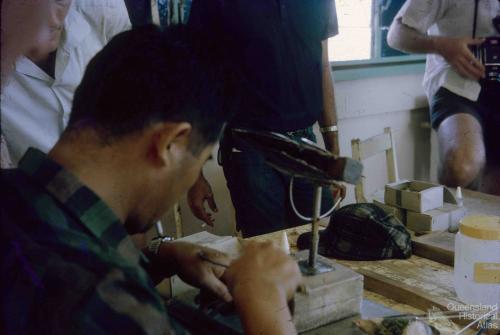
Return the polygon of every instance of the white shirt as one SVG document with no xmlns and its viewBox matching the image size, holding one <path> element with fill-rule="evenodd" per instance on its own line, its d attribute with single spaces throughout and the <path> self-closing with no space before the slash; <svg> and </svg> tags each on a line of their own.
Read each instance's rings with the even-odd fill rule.
<svg viewBox="0 0 500 335">
<path fill-rule="evenodd" d="M 56 142 L 67 124 L 71 110 L 74 93 L 82 78 L 87 64 L 96 53 L 102 49 L 111 38 L 120 32 L 130 29 L 131 25 L 126 7 L 123 0 L 74 0 L 65 21 L 61 42 L 56 54 L 55 79 L 51 77 L 26 57 L 22 57 L 17 61 L 12 75 L 2 93 L 1 108 L 1 121 L 2 133 L 5 137 L 12 161 L 16 165 L 28 147 L 35 147 L 45 152 L 49 151 Z"/>
<path fill-rule="evenodd" d="M 472 37 L 474 17 L 475 0 L 407 0 L 396 17 L 402 17 L 402 23 L 425 34 L 452 37 Z M 456 94 L 476 102 L 479 95 L 481 88 L 478 82 L 461 76 L 449 65 L 443 57 L 437 54 L 427 54 L 426 69 L 423 82 L 429 102 L 440 87 L 444 87 Z M 479 0 L 476 33 L 476 37 L 499 36 L 494 27 L 491 20 L 500 13 L 499 0 Z"/>
</svg>

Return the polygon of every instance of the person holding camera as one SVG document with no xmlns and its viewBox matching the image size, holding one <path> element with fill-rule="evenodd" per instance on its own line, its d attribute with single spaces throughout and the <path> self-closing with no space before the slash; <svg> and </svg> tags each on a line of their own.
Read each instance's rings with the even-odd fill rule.
<svg viewBox="0 0 500 335">
<path fill-rule="evenodd" d="M 429 102 L 432 127 L 438 132 L 440 162 L 439 173 L 439 182 L 449 186 L 459 186 L 476 189 L 493 194 L 500 194 L 500 85 L 499 76 L 494 77 L 474 55 L 473 48 L 485 48 L 484 37 L 500 36 L 500 6 L 498 0 L 407 0 L 393 21 L 388 34 L 388 44 L 392 47 L 408 53 L 427 53 L 426 71 L 424 77 L 424 86 Z"/>
</svg>

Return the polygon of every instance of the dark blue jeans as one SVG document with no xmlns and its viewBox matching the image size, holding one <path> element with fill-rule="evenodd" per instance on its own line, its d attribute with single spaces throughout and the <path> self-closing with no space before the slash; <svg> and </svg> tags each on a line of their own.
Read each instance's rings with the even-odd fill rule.
<svg viewBox="0 0 500 335">
<path fill-rule="evenodd" d="M 239 143 L 229 138 L 231 136 L 225 136 L 221 142 L 221 159 L 224 172 L 236 212 L 237 227 L 241 230 L 244 237 L 259 235 L 307 223 L 296 216 L 291 207 L 289 199 L 289 189 L 290 177 L 280 172 L 268 165 L 260 154 L 243 143 Z M 308 217 L 312 216 L 313 196 L 314 186 L 304 179 L 295 179 L 293 191 L 295 205 L 301 214 Z M 317 141 L 311 127 L 303 130 L 285 134 L 296 140 L 302 137 Z M 326 212 L 333 204 L 331 192 L 327 189 L 323 189 L 322 213 Z"/>
</svg>

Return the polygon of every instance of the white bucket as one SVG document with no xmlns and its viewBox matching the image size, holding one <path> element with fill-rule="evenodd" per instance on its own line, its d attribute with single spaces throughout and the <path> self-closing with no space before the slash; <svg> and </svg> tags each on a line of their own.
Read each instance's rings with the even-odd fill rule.
<svg viewBox="0 0 500 335">
<path fill-rule="evenodd" d="M 461 220 L 460 227 L 455 239 L 454 285 L 458 298 L 467 304 L 478 304 L 489 305 L 500 304 L 500 217 L 480 215 L 472 215 Z"/>
</svg>

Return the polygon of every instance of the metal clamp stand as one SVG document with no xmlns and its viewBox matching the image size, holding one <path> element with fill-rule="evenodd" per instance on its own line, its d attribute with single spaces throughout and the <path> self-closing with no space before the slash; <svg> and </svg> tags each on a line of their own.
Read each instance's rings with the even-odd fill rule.
<svg viewBox="0 0 500 335">
<path fill-rule="evenodd" d="M 312 241 L 307 260 L 299 260 L 299 266 L 303 274 L 309 276 L 332 271 L 334 267 L 318 258 L 319 230 L 319 223 L 321 212 L 322 187 L 335 184 L 339 180 L 355 184 L 360 180 L 362 171 L 362 166 L 360 162 L 347 158 L 337 157 L 308 140 L 304 139 L 297 141 L 292 140 L 281 134 L 270 132 L 255 131 L 247 129 L 233 129 L 232 135 L 239 140 L 248 143 L 261 153 L 268 164 L 279 171 L 292 177 L 290 188 L 290 197 L 292 208 L 300 218 L 308 220 L 297 212 L 293 202 L 292 189 L 293 178 L 297 177 L 308 180 L 314 184 L 313 214 L 312 221 Z M 329 216 L 338 203 L 324 215 Z"/>
<path fill-rule="evenodd" d="M 321 212 L 322 186 L 318 185 L 315 185 L 313 204 L 313 215 L 311 225 L 312 225 L 311 246 L 309 252 L 309 256 L 308 260 L 299 261 L 299 267 L 302 273 L 308 276 L 333 271 L 334 267 L 329 264 L 325 263 L 318 259 L 319 231 L 319 223 Z"/>
</svg>

